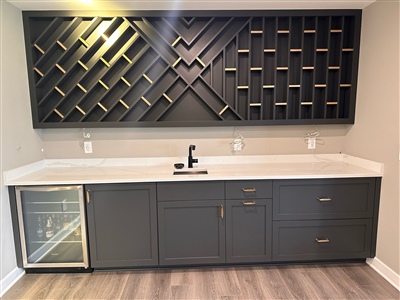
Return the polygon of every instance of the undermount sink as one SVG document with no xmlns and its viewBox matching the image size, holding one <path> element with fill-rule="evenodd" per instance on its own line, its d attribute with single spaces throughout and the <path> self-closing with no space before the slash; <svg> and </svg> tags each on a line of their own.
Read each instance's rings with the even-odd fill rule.
<svg viewBox="0 0 400 300">
<path fill-rule="evenodd" d="M 199 175 L 204 174 L 202 175 L 208 174 L 208 173 L 207 169 L 191 168 L 187 168 L 183 169 L 174 169 L 173 175 Z"/>
</svg>

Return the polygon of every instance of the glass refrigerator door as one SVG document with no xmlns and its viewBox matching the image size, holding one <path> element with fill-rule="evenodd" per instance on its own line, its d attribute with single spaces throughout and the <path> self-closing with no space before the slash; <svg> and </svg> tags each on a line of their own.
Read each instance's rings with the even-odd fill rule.
<svg viewBox="0 0 400 300">
<path fill-rule="evenodd" d="M 82 186 L 62 186 L 58 187 L 16 187 L 18 212 L 22 249 L 24 267 L 52 267 L 88 267 L 85 220 L 84 215 L 83 190 Z"/>
</svg>

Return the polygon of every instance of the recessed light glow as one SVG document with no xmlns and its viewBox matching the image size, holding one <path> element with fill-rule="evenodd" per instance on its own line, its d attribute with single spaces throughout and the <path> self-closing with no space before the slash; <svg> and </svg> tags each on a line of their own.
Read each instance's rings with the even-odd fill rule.
<svg viewBox="0 0 400 300">
<path fill-rule="evenodd" d="M 110 46 L 114 44 L 121 34 L 122 34 L 119 28 L 107 39 L 106 40 L 105 45 L 106 45 Z"/>
<path fill-rule="evenodd" d="M 85 4 L 92 4 L 93 2 L 93 0 L 78 0 L 81 2 Z"/>
<path fill-rule="evenodd" d="M 104 21 L 98 26 L 97 31 L 98 37 L 102 37 L 105 41 L 108 41 L 109 37 L 105 34 L 105 32 L 110 24 L 110 22 L 108 21 Z"/>
</svg>

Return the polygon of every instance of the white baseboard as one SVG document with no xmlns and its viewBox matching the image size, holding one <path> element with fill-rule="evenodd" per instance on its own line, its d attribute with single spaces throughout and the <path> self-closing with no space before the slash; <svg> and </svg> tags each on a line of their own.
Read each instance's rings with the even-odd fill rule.
<svg viewBox="0 0 400 300">
<path fill-rule="evenodd" d="M 13 270 L 0 281 L 0 298 L 25 274 L 25 271 L 23 269 L 19 268 L 16 268 Z"/>
<path fill-rule="evenodd" d="M 380 260 L 377 258 L 373 258 L 371 259 L 367 259 L 367 264 L 368 264 L 385 279 L 398 290 L 400 291 L 400 275 L 395 272 Z"/>
</svg>

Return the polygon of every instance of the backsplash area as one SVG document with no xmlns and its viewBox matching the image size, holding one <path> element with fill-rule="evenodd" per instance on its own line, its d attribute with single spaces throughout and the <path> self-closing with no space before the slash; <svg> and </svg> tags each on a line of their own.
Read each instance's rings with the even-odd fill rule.
<svg viewBox="0 0 400 300">
<path fill-rule="evenodd" d="M 43 129 L 42 134 L 44 158 L 48 159 L 57 158 L 96 158 L 147 157 L 172 156 L 186 156 L 189 144 L 197 144 L 196 156 L 221 156 L 231 155 L 230 144 L 239 132 L 244 138 L 245 147 L 235 155 L 298 154 L 311 154 L 303 140 L 302 136 L 315 130 L 314 126 L 280 126 L 258 127 L 245 127 L 235 128 L 231 127 L 181 128 L 159 128 L 111 129 Z M 322 125 L 317 128 L 320 134 L 320 141 L 317 145 L 315 153 L 341 153 L 345 137 L 350 127 L 349 125 Z M 85 154 L 83 148 L 84 139 L 83 132 L 89 133 L 93 148 L 93 154 Z"/>
</svg>

